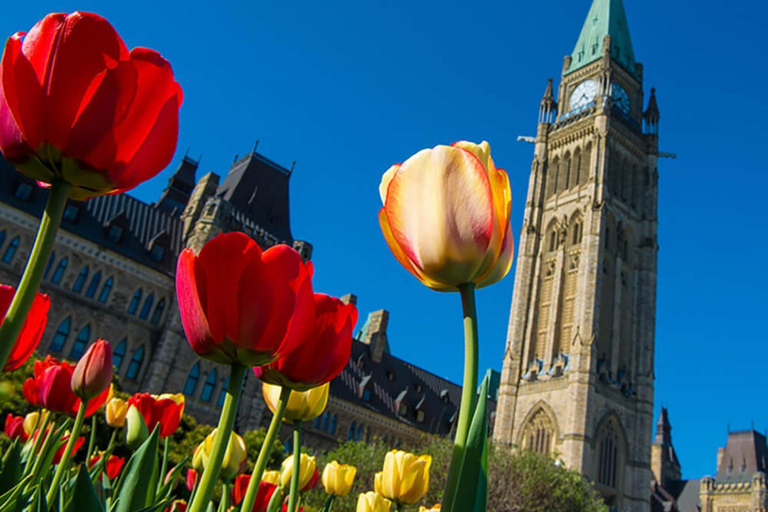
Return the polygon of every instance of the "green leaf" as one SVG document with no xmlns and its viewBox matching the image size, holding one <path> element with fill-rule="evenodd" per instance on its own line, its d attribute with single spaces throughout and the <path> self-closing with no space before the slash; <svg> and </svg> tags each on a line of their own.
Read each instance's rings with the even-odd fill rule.
<svg viewBox="0 0 768 512">
<path fill-rule="evenodd" d="M 166 482 L 162 486 L 156 494 L 155 499 L 157 500 L 169 498 L 181 472 L 189 458 L 189 456 L 187 456 L 170 471 Z M 164 479 L 166 477 L 161 475 Z"/>
<path fill-rule="evenodd" d="M 79 469 L 77 476 L 75 480 L 73 495 L 65 510 L 67 512 L 103 512 L 103 508 L 96 494 L 92 484 L 88 470 L 83 464 Z"/>
<path fill-rule="evenodd" d="M 334 501 L 335 495 L 330 495 L 327 500 L 320 512 L 330 512 Z"/>
<path fill-rule="evenodd" d="M 27 505 L 34 491 L 26 489 L 31 480 L 31 476 L 25 477 L 15 486 L 2 495 L 0 495 L 0 512 L 10 512 L 19 511 Z"/>
<path fill-rule="evenodd" d="M 451 512 L 466 512 L 470 511 L 485 512 L 487 499 L 487 457 L 488 453 L 487 442 L 487 393 L 489 380 L 486 376 L 481 386 L 477 404 L 472 419 L 459 475 L 456 496 Z"/>
<path fill-rule="evenodd" d="M 0 471 L 0 495 L 6 492 L 15 486 L 21 478 L 23 468 L 21 462 L 21 445 L 17 437 L 14 441 L 10 448 L 2 460 L 2 471 Z"/>
<path fill-rule="evenodd" d="M 159 443 L 159 431 L 157 427 L 153 432 L 134 453 L 128 462 L 124 471 L 117 485 L 115 493 L 117 504 L 115 512 L 136 512 L 143 509 L 153 502 L 155 487 L 150 485 L 156 477 L 157 458 Z"/>
</svg>

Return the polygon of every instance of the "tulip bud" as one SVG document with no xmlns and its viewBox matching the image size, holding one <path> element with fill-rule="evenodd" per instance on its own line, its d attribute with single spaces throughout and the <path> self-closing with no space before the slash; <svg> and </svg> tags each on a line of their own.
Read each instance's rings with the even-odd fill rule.
<svg viewBox="0 0 768 512">
<path fill-rule="evenodd" d="M 303 392 L 294 390 L 290 394 L 283 419 L 283 422 L 292 423 L 298 420 L 306 421 L 310 421 L 316 418 L 325 410 L 328 400 L 330 383 L 327 383 Z M 263 397 L 269 409 L 274 413 L 282 390 L 281 386 L 269 384 L 265 382 L 263 385 Z"/>
<path fill-rule="evenodd" d="M 107 424 L 112 427 L 117 428 L 123 427 L 126 422 L 126 417 L 129 407 L 127 402 L 118 398 L 112 398 L 107 404 L 105 414 Z"/>
<path fill-rule="evenodd" d="M 317 473 L 315 457 L 309 456 L 305 453 L 301 453 L 300 459 L 299 482 L 298 488 L 302 491 L 308 490 L 313 487 L 312 482 Z M 289 488 L 293 472 L 293 462 L 294 456 L 291 455 L 283 461 L 281 470 L 280 481 L 280 486 L 284 488 Z"/>
<path fill-rule="evenodd" d="M 346 496 L 350 491 L 357 471 L 355 467 L 350 465 L 341 465 L 335 460 L 325 466 L 322 476 L 322 482 L 326 493 L 330 495 L 342 496 Z"/>
<path fill-rule="evenodd" d="M 112 352 L 111 345 L 107 341 L 100 339 L 91 345 L 80 359 L 75 367 L 71 382 L 73 392 L 83 400 L 90 400 L 105 391 L 111 384 L 113 375 Z"/>
<path fill-rule="evenodd" d="M 241 472 L 243 464 L 247 459 L 247 449 L 245 444 L 243 438 L 234 432 L 232 432 L 229 439 L 225 453 L 224 458 L 221 463 L 220 476 L 223 480 L 228 481 L 234 479 Z M 214 429 L 198 447 L 193 458 L 193 467 L 197 468 L 195 460 L 198 456 L 201 458 L 203 469 L 207 465 L 213 445 L 214 440 L 217 429 Z"/>
<path fill-rule="evenodd" d="M 280 471 L 274 470 L 270 470 L 268 471 L 264 471 L 261 482 L 265 482 L 270 483 L 277 486 L 280 482 Z"/>
<path fill-rule="evenodd" d="M 202 446 L 203 448 L 203 443 L 202 443 L 196 447 L 193 453 L 192 464 L 193 469 L 197 472 L 202 472 L 204 469 L 203 451 Z"/>
<path fill-rule="evenodd" d="M 47 416 L 47 411 L 43 411 L 42 413 L 36 411 L 27 414 L 24 419 L 23 426 L 24 430 L 28 436 L 32 436 L 35 431 L 40 427 Z"/>
<path fill-rule="evenodd" d="M 191 493 L 194 489 L 198 479 L 198 471 L 194 469 L 188 469 L 186 475 L 185 483 L 188 490 Z"/>
<path fill-rule="evenodd" d="M 5 427 L 4 431 L 7 436 L 12 439 L 20 438 L 22 442 L 26 442 L 29 437 L 29 435 L 25 432 L 24 425 L 25 418 L 21 416 L 14 416 L 9 413 L 6 418 Z"/>
<path fill-rule="evenodd" d="M 188 505 L 186 501 L 182 499 L 174 499 L 171 504 L 164 512 L 186 512 Z"/>
<path fill-rule="evenodd" d="M 391 505 L 392 503 L 375 492 L 360 493 L 359 495 L 356 512 L 390 512 Z"/>
<path fill-rule="evenodd" d="M 441 510 L 441 503 L 440 505 L 439 503 L 434 505 L 430 508 L 428 508 L 424 506 L 420 506 L 419 511 L 420 512 L 440 512 Z"/>
<path fill-rule="evenodd" d="M 130 448 L 135 449 L 145 441 L 149 435 L 147 426 L 141 414 L 136 407 L 130 406 L 126 415 L 126 442 Z"/>
<path fill-rule="evenodd" d="M 399 450 L 393 450 L 386 454 L 383 470 L 375 475 L 375 488 L 376 492 L 389 499 L 402 504 L 413 504 L 420 500 L 427 492 L 429 484 L 429 468 L 431 464 L 431 456 L 427 455 L 418 456 Z"/>
</svg>

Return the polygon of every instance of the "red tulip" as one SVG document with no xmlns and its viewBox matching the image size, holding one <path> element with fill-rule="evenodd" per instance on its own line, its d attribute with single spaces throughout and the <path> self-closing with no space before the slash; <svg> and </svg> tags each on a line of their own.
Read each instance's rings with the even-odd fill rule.
<svg viewBox="0 0 768 512">
<path fill-rule="evenodd" d="M 283 512 L 287 512 L 288 508 L 288 503 L 284 503 L 281 510 Z M 303 507 L 298 507 L 298 512 L 302 512 L 304 511 Z"/>
<path fill-rule="evenodd" d="M 20 438 L 22 442 L 26 442 L 28 440 L 29 436 L 24 429 L 24 416 L 14 416 L 9 413 L 6 418 L 4 431 L 7 436 L 12 439 Z"/>
<path fill-rule="evenodd" d="M 17 369 L 29 358 L 36 348 L 41 338 L 47 322 L 47 316 L 50 305 L 50 300 L 48 295 L 37 293 L 19 334 L 2 371 L 9 372 Z M 5 285 L 0 285 L 0 324 L 2 324 L 15 293 L 15 288 Z"/>
<path fill-rule="evenodd" d="M 71 14 L 49 14 L 27 33 L 19 32 L 8 39 L 0 68 L 0 148 L 6 159 L 27 176 L 47 184 L 62 180 L 74 186 L 68 196 L 81 200 L 104 194 L 123 192 L 154 176 L 169 163 L 175 150 L 178 132 L 178 112 L 182 99 L 182 91 L 174 79 L 170 64 L 153 50 L 138 48 L 129 51 L 112 26 L 103 18 L 95 14 L 75 12 Z"/>
<path fill-rule="evenodd" d="M 53 464 L 58 464 L 61 460 L 64 453 L 70 436 L 67 434 L 61 438 L 61 446 L 57 450 L 54 455 L 52 461 Z M 74 455 L 83 444 L 84 442 L 84 437 L 79 437 L 75 442 L 72 452 L 72 458 Z"/>
<path fill-rule="evenodd" d="M 30 404 L 41 406 L 51 411 L 64 413 L 75 417 L 82 401 L 72 392 L 72 377 L 76 368 L 68 362 L 60 362 L 54 358 L 48 356 L 42 361 L 37 361 L 34 366 L 34 375 L 26 381 L 22 388 L 22 392 L 25 398 Z M 98 410 L 107 400 L 109 393 L 109 387 L 87 403 L 85 415 L 90 416 Z"/>
<path fill-rule="evenodd" d="M 320 477 L 319 473 L 316 467 L 315 467 L 313 475 L 304 487 L 300 489 L 303 493 L 310 490 L 314 488 L 318 484 Z"/>
<path fill-rule="evenodd" d="M 74 393 L 79 397 L 83 399 L 90 399 L 98 395 L 110 386 L 113 376 L 112 353 L 111 345 L 106 340 L 98 339 L 94 344 L 90 346 L 86 352 L 80 359 L 75 367 L 71 385 Z"/>
<path fill-rule="evenodd" d="M 340 373 L 349 361 L 352 341 L 352 331 L 357 320 L 357 308 L 353 305 L 344 303 L 339 299 L 322 294 L 316 293 L 315 298 L 316 319 L 313 333 L 305 339 L 299 348 L 268 365 L 253 369 L 261 381 L 302 391 L 318 386 L 330 381 Z"/>
<path fill-rule="evenodd" d="M 104 469 L 110 481 L 114 481 L 124 464 L 125 460 L 123 457 L 119 457 L 113 454 L 108 458 Z M 101 458 L 102 454 L 98 454 L 91 457 L 88 463 L 88 469 L 92 468 Z"/>
<path fill-rule="evenodd" d="M 194 469 L 188 469 L 186 475 L 186 486 L 189 492 L 193 491 L 198 479 L 198 472 Z"/>
<path fill-rule="evenodd" d="M 141 414 L 146 424 L 148 431 L 152 432 L 156 426 L 159 426 L 160 432 L 160 438 L 165 438 L 175 432 L 179 425 L 182 415 L 184 407 L 184 402 L 175 400 L 172 398 L 158 397 L 145 393 L 136 393 L 128 401 L 129 407 L 134 406 Z"/>
<path fill-rule="evenodd" d="M 188 505 L 186 501 L 181 499 L 175 499 L 168 508 L 165 509 L 165 512 L 186 512 Z"/>
<path fill-rule="evenodd" d="M 267 512 L 268 506 L 273 494 L 278 489 L 276 485 L 262 480 L 259 485 L 252 512 Z M 249 484 L 251 479 L 251 475 L 240 475 L 235 481 L 231 493 L 231 497 L 232 501 L 235 506 L 239 505 L 244 499 Z"/>
<path fill-rule="evenodd" d="M 249 367 L 266 364 L 293 350 L 315 324 L 311 282 L 312 270 L 311 264 L 304 264 L 299 254 L 287 245 L 277 245 L 263 252 L 253 240 L 243 233 L 234 232 L 217 236 L 206 244 L 197 257 L 191 249 L 185 249 L 179 257 L 176 278 L 176 285 L 180 311 L 184 329 L 192 349 L 201 357 L 224 364 L 240 363 Z"/>
</svg>

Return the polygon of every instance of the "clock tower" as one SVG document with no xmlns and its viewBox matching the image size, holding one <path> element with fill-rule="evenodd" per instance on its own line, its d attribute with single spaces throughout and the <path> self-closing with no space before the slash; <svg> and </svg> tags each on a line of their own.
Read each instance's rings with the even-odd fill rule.
<svg viewBox="0 0 768 512">
<path fill-rule="evenodd" d="M 638 512 L 650 511 L 651 451 L 654 373 L 653 369 L 657 260 L 657 159 L 659 114 L 653 89 L 644 109 L 643 68 L 635 59 L 622 0 L 594 0 L 572 54 L 565 58 L 556 98 L 551 79 L 542 99 L 518 258 L 494 435 L 497 441 L 559 457 L 569 468 L 579 470 L 594 484 L 612 510 Z"/>
</svg>

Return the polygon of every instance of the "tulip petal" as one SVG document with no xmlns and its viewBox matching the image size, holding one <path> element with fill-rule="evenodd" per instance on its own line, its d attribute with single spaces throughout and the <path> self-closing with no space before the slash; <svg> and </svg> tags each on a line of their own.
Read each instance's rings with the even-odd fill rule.
<svg viewBox="0 0 768 512">
<path fill-rule="evenodd" d="M 379 191 L 382 202 L 382 206 L 386 204 L 386 199 L 388 191 L 389 185 L 394 177 L 401 166 L 401 164 L 395 164 L 386 171 L 383 176 L 379 187 Z"/>
<path fill-rule="evenodd" d="M 191 249 L 185 249 L 179 256 L 176 275 L 176 284 L 177 298 L 185 334 L 193 350 L 200 355 L 205 355 L 216 351 L 216 346 L 209 343 L 212 337 L 211 330 L 206 315 L 205 309 L 202 301 L 206 298 L 205 287 L 205 272 L 200 272 L 199 279 L 195 269 L 195 255 Z"/>
</svg>

